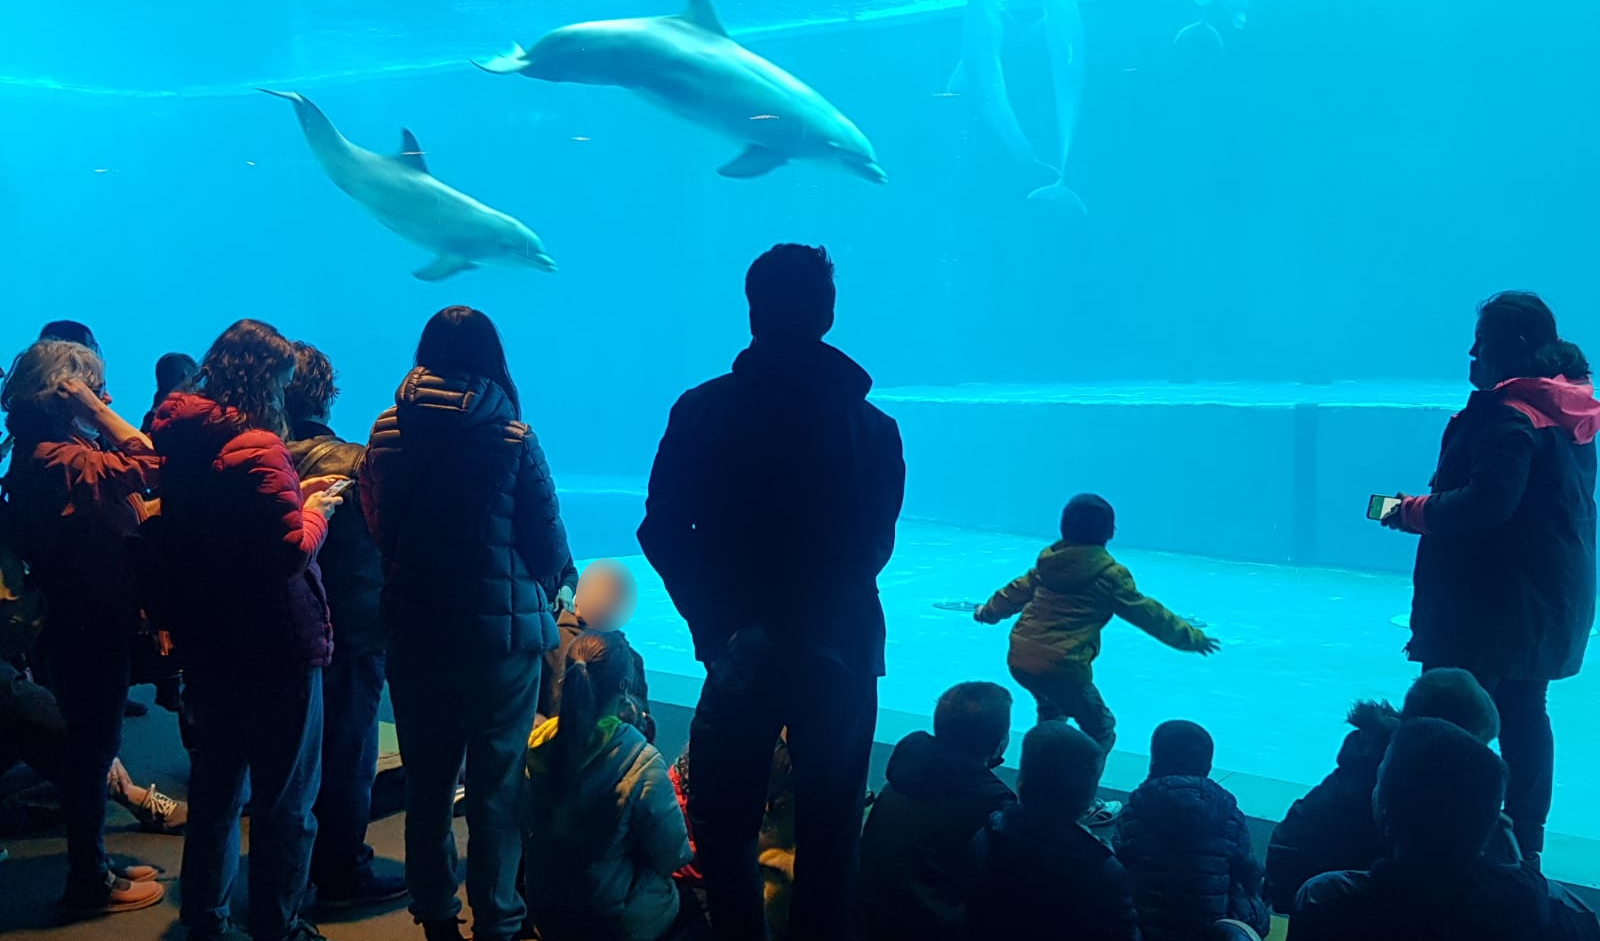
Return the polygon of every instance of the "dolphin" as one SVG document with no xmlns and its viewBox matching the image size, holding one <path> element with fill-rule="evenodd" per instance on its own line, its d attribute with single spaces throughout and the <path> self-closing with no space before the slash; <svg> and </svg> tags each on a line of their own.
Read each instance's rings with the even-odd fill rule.
<svg viewBox="0 0 1600 941">
<path fill-rule="evenodd" d="M 948 92 L 973 100 L 985 122 L 995 133 L 1008 154 L 1018 163 L 1051 168 L 1039 161 L 1014 112 L 1009 97 L 1002 59 L 1005 17 L 999 0 L 968 0 L 965 8 L 960 61 L 949 83 Z"/>
<path fill-rule="evenodd" d="M 1084 88 L 1085 67 L 1083 23 L 1077 0 L 1043 0 L 1043 27 L 1050 58 L 1060 149 L 1060 179 L 1029 194 L 1029 199 L 1052 201 L 1072 208 L 1080 212 L 1087 212 L 1083 202 L 1064 182 L 1067 163 L 1069 159 Z"/>
<path fill-rule="evenodd" d="M 718 171 L 727 178 L 751 178 L 763 175 L 791 160 L 809 159 L 834 163 L 869 181 L 882 184 L 887 178 L 869 141 L 849 119 L 802 81 L 731 40 L 710 0 L 691 0 L 679 15 L 579 23 L 556 29 L 538 40 L 530 51 L 516 45 L 508 54 L 475 65 L 493 74 L 520 74 L 544 81 L 616 86 L 629 89 L 662 109 L 746 145 L 742 153 Z"/>
<path fill-rule="evenodd" d="M 481 264 L 533 269 L 553 273 L 557 266 L 536 234 L 517 219 L 493 209 L 444 184 L 429 173 L 420 146 L 411 131 L 402 128 L 401 152 L 391 156 L 368 151 L 345 139 L 320 109 L 300 93 L 259 89 L 292 102 L 314 157 L 331 181 L 384 225 L 401 237 L 436 254 L 435 260 L 413 273 L 419 280 L 436 281 Z"/>
</svg>

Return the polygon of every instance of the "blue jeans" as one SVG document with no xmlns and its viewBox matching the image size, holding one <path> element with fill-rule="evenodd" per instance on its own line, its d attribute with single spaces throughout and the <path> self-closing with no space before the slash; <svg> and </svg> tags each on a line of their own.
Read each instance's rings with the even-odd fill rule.
<svg viewBox="0 0 1600 941">
<path fill-rule="evenodd" d="M 64 763 L 55 781 L 60 791 L 66 826 L 69 866 L 68 891 L 90 892 L 104 885 L 108 864 L 104 843 L 107 794 L 107 777 L 121 744 L 123 713 L 129 687 L 130 665 L 130 634 L 119 627 L 70 617 L 51 617 L 41 641 L 50 664 L 55 695 L 66 725 Z"/>
<path fill-rule="evenodd" d="M 311 861 L 311 879 L 326 895 L 351 895 L 370 870 L 374 850 L 364 841 L 371 815 L 372 791 L 378 760 L 378 714 L 385 677 L 385 653 L 381 651 L 357 656 L 344 656 L 336 650 L 331 665 L 323 670 L 323 693 L 325 716 L 322 751 L 322 777 L 314 808 L 318 829 Z"/>
<path fill-rule="evenodd" d="M 239 866 L 240 826 L 247 772 L 250 780 L 252 808 L 248 930 L 256 941 L 279 941 L 295 926 L 307 882 L 310 857 L 317 826 L 311 807 L 320 783 L 323 713 L 321 668 L 311 668 L 288 674 L 219 676 L 189 671 L 184 694 L 194 721 L 189 813 L 180 878 L 182 901 L 181 921 L 195 938 L 216 934 L 229 919 L 230 897 Z"/>
<path fill-rule="evenodd" d="M 522 853 L 521 826 L 526 795 L 524 761 L 537 706 L 541 653 L 533 650 L 481 662 L 454 660 L 438 645 L 397 640 L 390 652 L 390 686 L 406 780 L 406 881 L 413 900 L 410 911 L 421 922 L 452 920 L 460 913 L 458 861 L 453 825 L 453 798 L 464 759 L 466 767 L 467 819 L 470 843 L 466 888 L 474 917 L 473 936 L 484 941 L 518 938 L 526 911 L 516 883 Z"/>
</svg>

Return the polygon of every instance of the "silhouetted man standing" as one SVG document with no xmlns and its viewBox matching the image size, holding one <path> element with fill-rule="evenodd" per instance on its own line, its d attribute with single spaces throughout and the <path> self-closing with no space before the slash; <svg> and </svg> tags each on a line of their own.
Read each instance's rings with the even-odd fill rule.
<svg viewBox="0 0 1600 941">
<path fill-rule="evenodd" d="M 691 731 L 693 777 L 689 805 L 714 930 L 718 939 L 749 941 L 766 936 L 757 848 L 774 742 L 786 726 L 796 792 L 796 866 L 790 929 L 796 939 L 848 937 L 857 854 L 879 679 L 884 673 L 885 622 L 875 579 L 891 556 L 904 487 L 904 467 L 897 425 L 866 400 L 872 382 L 865 370 L 821 339 L 834 324 L 833 264 L 824 249 L 791 244 L 776 246 L 753 263 L 745 280 L 754 343 L 737 358 L 731 372 L 685 393 L 674 407 L 653 468 L 640 542 L 686 621 L 708 673 Z"/>
</svg>

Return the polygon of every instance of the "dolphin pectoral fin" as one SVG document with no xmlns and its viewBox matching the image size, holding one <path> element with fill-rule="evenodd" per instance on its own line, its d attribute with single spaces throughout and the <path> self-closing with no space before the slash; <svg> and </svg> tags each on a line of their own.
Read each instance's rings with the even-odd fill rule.
<svg viewBox="0 0 1600 941">
<path fill-rule="evenodd" d="M 1027 199 L 1053 204 L 1069 211 L 1084 215 L 1088 213 L 1087 207 L 1079 196 L 1059 179 L 1054 183 L 1035 190 L 1028 195 Z"/>
<path fill-rule="evenodd" d="M 258 88 L 257 90 L 267 94 L 282 98 L 298 103 L 305 100 L 299 93 L 293 92 L 280 91 L 266 88 Z"/>
<path fill-rule="evenodd" d="M 683 12 L 679 14 L 679 18 L 691 23 L 707 31 L 720 36 L 729 37 L 726 29 L 720 19 L 712 0 L 688 0 Z"/>
<path fill-rule="evenodd" d="M 417 279 L 425 281 L 439 281 L 461 271 L 477 267 L 471 260 L 459 255 L 446 253 L 440 255 L 427 265 L 412 273 Z"/>
<path fill-rule="evenodd" d="M 484 61 L 472 60 L 474 65 L 484 71 L 494 74 L 513 74 L 521 71 L 527 66 L 526 57 L 526 51 L 518 44 L 514 43 L 510 52 Z"/>
<path fill-rule="evenodd" d="M 788 160 L 785 156 L 771 149 L 758 144 L 752 144 L 731 162 L 719 169 L 719 174 L 726 177 L 743 179 L 761 176 L 783 165 Z"/>
<path fill-rule="evenodd" d="M 970 91 L 971 82 L 967 72 L 965 60 L 961 60 L 957 65 L 947 85 L 947 93 L 953 95 L 965 95 Z"/>
<path fill-rule="evenodd" d="M 403 128 L 400 152 L 394 156 L 394 159 L 411 168 L 425 174 L 430 174 L 423 156 L 424 153 L 414 134 L 409 129 Z"/>
</svg>

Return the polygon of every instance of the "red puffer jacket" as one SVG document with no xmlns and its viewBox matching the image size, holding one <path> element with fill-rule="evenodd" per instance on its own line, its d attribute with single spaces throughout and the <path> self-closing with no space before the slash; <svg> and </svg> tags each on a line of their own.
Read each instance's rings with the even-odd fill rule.
<svg viewBox="0 0 1600 941">
<path fill-rule="evenodd" d="M 162 550 L 175 566 L 171 600 L 177 617 L 172 629 L 188 670 L 258 673 L 328 665 L 332 650 L 330 619 L 315 555 L 327 533 L 328 521 L 319 513 L 304 508 L 294 464 L 282 439 L 268 431 L 248 428 L 238 412 L 197 394 L 179 393 L 167 398 L 157 411 L 152 438 L 162 459 Z"/>
</svg>

